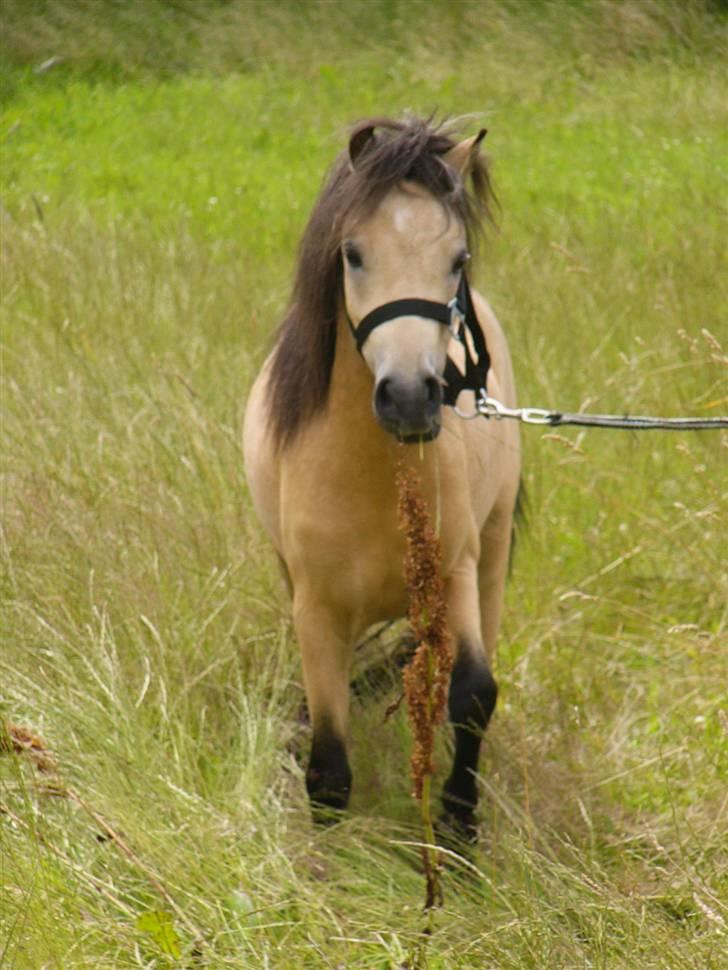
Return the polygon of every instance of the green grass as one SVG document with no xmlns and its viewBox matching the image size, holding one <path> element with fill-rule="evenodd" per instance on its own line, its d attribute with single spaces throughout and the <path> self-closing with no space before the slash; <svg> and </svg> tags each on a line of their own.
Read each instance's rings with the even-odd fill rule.
<svg viewBox="0 0 728 970">
<path fill-rule="evenodd" d="M 476 274 L 510 335 L 522 403 L 563 408 L 708 415 L 727 413 L 726 19 L 718 2 L 661 2 L 295 3 L 3 1 L 0 7 L 2 290 L 0 716 L 40 734 L 58 762 L 57 773 L 40 772 L 29 755 L 0 754 L 0 965 L 15 970 L 148 967 L 399 968 L 416 950 L 422 925 L 417 816 L 407 781 L 408 733 L 403 712 L 385 721 L 387 699 L 353 707 L 354 789 L 350 817 L 330 830 L 311 826 L 303 786 L 300 670 L 284 590 L 245 489 L 240 443 L 245 398 L 287 298 L 298 238 L 325 171 L 352 121 L 367 114 L 439 110 L 485 118 L 501 210 Z M 438 968 L 723 968 L 728 930 L 728 705 L 726 435 L 524 431 L 530 519 L 518 542 L 498 660 L 501 699 L 482 761 L 482 840 L 469 859 L 451 861 L 425 965 Z"/>
</svg>

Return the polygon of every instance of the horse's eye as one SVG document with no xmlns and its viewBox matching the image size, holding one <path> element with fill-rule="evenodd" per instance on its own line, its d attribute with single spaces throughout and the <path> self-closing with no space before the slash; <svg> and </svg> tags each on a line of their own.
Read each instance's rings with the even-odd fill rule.
<svg viewBox="0 0 728 970">
<path fill-rule="evenodd" d="M 359 249 L 351 242 L 344 243 L 343 252 L 348 264 L 353 269 L 361 269 L 363 265 L 363 260 Z"/>
<path fill-rule="evenodd" d="M 461 272 L 465 265 L 470 260 L 470 253 L 463 249 L 456 257 L 453 262 L 452 269 L 452 274 L 455 275 Z"/>
</svg>

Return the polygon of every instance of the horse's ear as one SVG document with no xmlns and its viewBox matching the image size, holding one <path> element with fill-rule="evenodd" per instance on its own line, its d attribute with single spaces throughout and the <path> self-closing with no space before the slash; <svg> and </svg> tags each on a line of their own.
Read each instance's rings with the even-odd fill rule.
<svg viewBox="0 0 728 970">
<path fill-rule="evenodd" d="M 488 131 L 483 128 L 474 136 L 460 142 L 443 155 L 443 160 L 459 174 L 462 179 L 466 178 L 471 171 L 480 149 L 480 145 Z"/>
<path fill-rule="evenodd" d="M 355 130 L 351 136 L 349 144 L 349 158 L 351 166 L 355 167 L 360 157 L 375 137 L 374 132 L 376 127 L 370 124 L 365 127 Z"/>
</svg>

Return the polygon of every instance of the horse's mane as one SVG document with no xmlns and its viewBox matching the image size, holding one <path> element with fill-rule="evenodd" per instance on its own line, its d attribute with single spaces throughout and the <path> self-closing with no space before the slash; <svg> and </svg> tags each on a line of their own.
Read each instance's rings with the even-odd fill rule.
<svg viewBox="0 0 728 970">
<path fill-rule="evenodd" d="M 385 195 L 401 181 L 407 180 L 421 185 L 464 223 L 470 246 L 474 244 L 492 197 L 486 162 L 480 157 L 475 158 L 470 172 L 471 190 L 442 157 L 456 144 L 454 127 L 412 117 L 399 121 L 383 118 L 364 120 L 352 129 L 350 147 L 338 156 L 323 187 L 301 239 L 293 292 L 276 340 L 269 382 L 269 411 L 272 434 L 278 447 L 286 447 L 297 433 L 326 404 L 335 352 L 337 319 L 342 282 L 341 233 L 344 222 L 372 211 Z M 350 152 L 361 141 L 366 143 L 352 165 Z"/>
</svg>

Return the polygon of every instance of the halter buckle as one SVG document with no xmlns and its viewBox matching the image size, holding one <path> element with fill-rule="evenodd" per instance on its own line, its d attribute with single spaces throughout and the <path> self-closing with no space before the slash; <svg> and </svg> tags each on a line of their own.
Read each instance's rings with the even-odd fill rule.
<svg viewBox="0 0 728 970">
<path fill-rule="evenodd" d="M 465 314 L 461 307 L 457 295 L 448 302 L 447 307 L 450 312 L 450 319 L 448 325 L 448 330 L 452 337 L 462 343 L 464 339 L 464 334 Z"/>
</svg>

